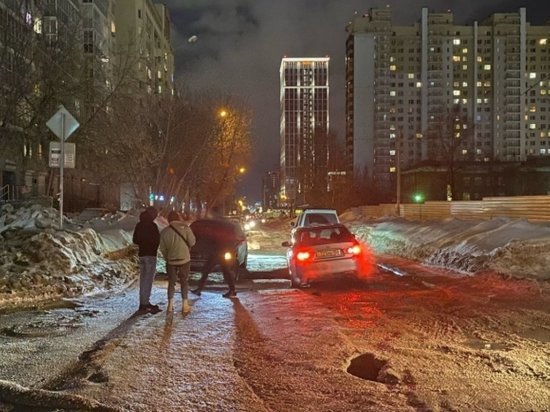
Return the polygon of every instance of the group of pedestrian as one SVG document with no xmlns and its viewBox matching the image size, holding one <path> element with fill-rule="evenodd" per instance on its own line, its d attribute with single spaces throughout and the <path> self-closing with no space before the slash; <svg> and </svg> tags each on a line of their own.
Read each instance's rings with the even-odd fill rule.
<svg viewBox="0 0 550 412">
<path fill-rule="evenodd" d="M 174 297 L 176 281 L 179 280 L 181 288 L 182 304 L 181 311 L 184 315 L 191 311 L 188 296 L 189 287 L 188 283 L 191 261 L 191 248 L 196 244 L 196 237 L 189 225 L 184 222 L 180 214 L 175 211 L 169 212 L 167 219 L 169 224 L 160 233 L 155 220 L 159 214 L 154 207 L 148 207 L 140 216 L 140 220 L 135 228 L 133 236 L 133 243 L 138 245 L 138 249 L 140 272 L 139 313 L 157 313 L 161 311 L 158 305 L 151 304 L 150 299 L 157 263 L 157 253 L 159 249 L 166 262 L 166 270 L 168 277 L 168 286 L 167 295 L 168 299 L 167 310 L 170 313 L 174 311 Z M 201 277 L 198 288 L 192 292 L 200 296 L 206 282 L 208 275 L 213 269 L 217 261 L 217 247 L 213 247 L 211 255 L 201 272 Z M 229 292 L 222 296 L 229 298 L 236 297 L 234 279 L 228 269 L 222 264 L 224 278 L 229 287 Z M 215 246 L 217 236 L 211 240 Z"/>
</svg>

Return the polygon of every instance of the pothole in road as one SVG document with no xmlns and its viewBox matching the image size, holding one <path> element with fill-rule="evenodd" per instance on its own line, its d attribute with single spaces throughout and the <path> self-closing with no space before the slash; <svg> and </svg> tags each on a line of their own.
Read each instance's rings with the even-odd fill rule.
<svg viewBox="0 0 550 412">
<path fill-rule="evenodd" d="M 354 376 L 359 377 L 359 378 L 376 382 L 380 382 L 379 377 L 380 372 L 387 364 L 387 362 L 376 358 L 373 354 L 368 353 L 359 356 L 351 360 L 350 364 L 347 369 L 347 372 Z"/>
</svg>

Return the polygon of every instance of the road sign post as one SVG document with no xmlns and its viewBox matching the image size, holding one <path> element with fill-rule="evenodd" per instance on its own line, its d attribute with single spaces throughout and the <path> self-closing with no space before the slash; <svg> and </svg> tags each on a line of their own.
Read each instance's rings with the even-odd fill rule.
<svg viewBox="0 0 550 412">
<path fill-rule="evenodd" d="M 60 191 L 59 196 L 60 221 L 59 226 L 61 230 L 63 226 L 63 181 L 65 157 L 65 140 L 79 127 L 79 123 L 63 105 L 61 105 L 56 113 L 50 118 L 46 124 L 55 135 L 60 139 L 61 145 L 61 156 L 59 164 L 60 170 L 60 178 L 59 187 Z"/>
</svg>

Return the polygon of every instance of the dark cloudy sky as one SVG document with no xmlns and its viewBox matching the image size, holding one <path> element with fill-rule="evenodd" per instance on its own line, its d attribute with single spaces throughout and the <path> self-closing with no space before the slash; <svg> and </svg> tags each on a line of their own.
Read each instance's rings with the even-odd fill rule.
<svg viewBox="0 0 550 412">
<path fill-rule="evenodd" d="M 516 11 L 521 7 L 527 7 L 527 20 L 533 24 L 542 24 L 550 20 L 550 0 L 426 0 L 422 2 L 410 0 L 376 1 L 354 0 L 162 0 L 170 8 L 173 24 L 173 43 L 176 65 L 176 78 L 194 90 L 215 89 L 226 91 L 243 99 L 254 112 L 253 127 L 254 150 L 253 163 L 240 190 L 252 200 L 261 200 L 261 177 L 264 171 L 277 169 L 279 154 L 279 70 L 281 57 L 330 57 L 331 125 L 341 140 L 344 135 L 344 62 L 346 33 L 344 28 L 355 12 L 362 13 L 373 7 L 392 6 L 394 24 L 412 24 L 419 19 L 422 7 L 427 7 L 432 11 L 452 10 L 456 23 L 470 23 L 474 20 L 480 21 L 494 12 Z M 187 39 L 194 35 L 198 36 L 198 42 L 188 44 Z"/>
</svg>

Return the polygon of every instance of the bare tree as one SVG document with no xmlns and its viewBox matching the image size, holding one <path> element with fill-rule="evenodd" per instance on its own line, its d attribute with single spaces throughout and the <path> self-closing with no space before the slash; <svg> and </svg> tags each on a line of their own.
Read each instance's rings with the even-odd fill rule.
<svg viewBox="0 0 550 412">
<path fill-rule="evenodd" d="M 471 123 L 468 118 L 467 114 L 462 110 L 462 106 L 456 105 L 449 109 L 442 109 L 432 123 L 428 133 L 431 150 L 430 159 L 440 159 L 447 169 L 447 198 L 451 200 L 454 196 L 456 163 L 460 160 L 468 160 L 473 156 L 472 131 Z"/>
</svg>

